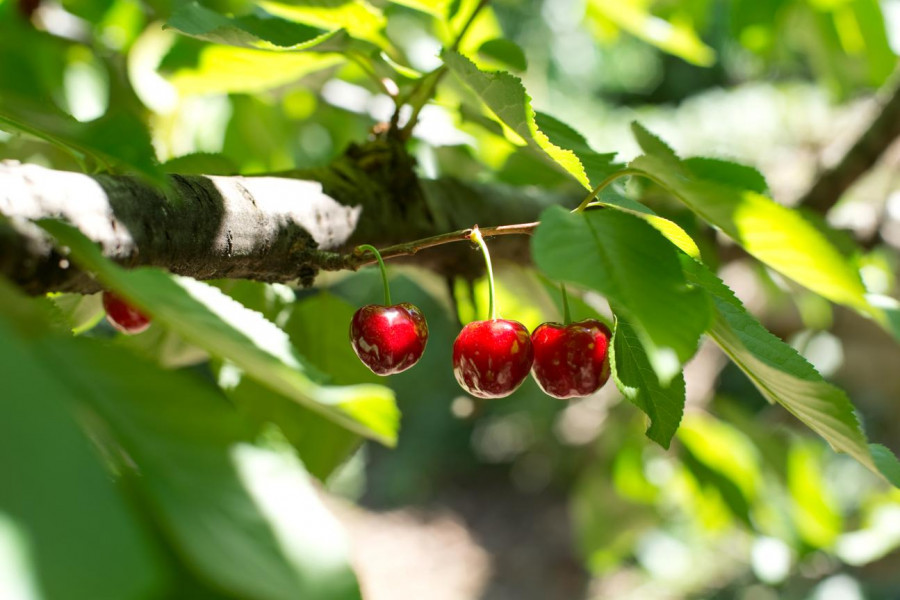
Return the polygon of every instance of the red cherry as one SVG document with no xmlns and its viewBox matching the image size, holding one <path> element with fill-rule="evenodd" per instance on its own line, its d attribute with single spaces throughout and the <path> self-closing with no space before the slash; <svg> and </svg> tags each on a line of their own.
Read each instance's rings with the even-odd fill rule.
<svg viewBox="0 0 900 600">
<path fill-rule="evenodd" d="M 355 353 L 377 375 L 388 375 L 401 372 L 413 366 L 423 354 L 427 342 L 428 330 L 424 315 L 417 307 L 409 303 L 402 303 L 391 306 L 368 305 L 358 309 L 351 320 L 350 331 L 350 340 Z"/>
<path fill-rule="evenodd" d="M 102 297 L 102 303 L 106 312 L 108 321 L 117 329 L 123 333 L 132 335 L 140 333 L 146 330 L 150 325 L 150 319 L 134 307 L 118 296 L 108 291 L 104 291 Z"/>
<path fill-rule="evenodd" d="M 491 320 L 470 322 L 461 331 L 453 344 L 453 370 L 458 383 L 471 395 L 481 398 L 498 398 L 507 396 L 516 390 L 528 375 L 533 359 L 533 350 L 531 341 L 527 328 L 517 321 L 495 319 Z"/>
<path fill-rule="evenodd" d="M 532 335 L 535 356 L 532 371 L 535 379 L 544 392 L 551 396 L 562 399 L 588 396 L 604 385 L 610 376 L 610 370 L 608 350 L 612 334 L 607 326 L 596 320 L 589 319 L 564 326 L 558 323 L 544 323 L 537 328 Z"/>
</svg>

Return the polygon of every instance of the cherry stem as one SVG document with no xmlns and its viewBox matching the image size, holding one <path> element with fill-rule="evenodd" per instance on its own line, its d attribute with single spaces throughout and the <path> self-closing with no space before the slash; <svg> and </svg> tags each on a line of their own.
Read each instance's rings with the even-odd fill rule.
<svg viewBox="0 0 900 600">
<path fill-rule="evenodd" d="M 369 251 L 374 254 L 379 265 L 383 282 L 385 306 L 391 306 L 392 304 L 386 267 L 380 252 L 373 246 L 366 244 L 358 246 L 358 249 L 362 251 Z"/>
<path fill-rule="evenodd" d="M 560 285 L 561 290 L 563 309 L 563 313 L 564 325 L 569 325 L 571 322 L 571 316 L 569 304 L 568 299 L 567 290 L 565 284 Z"/>
<path fill-rule="evenodd" d="M 382 248 L 380 252 L 382 257 L 386 259 L 415 255 L 421 250 L 455 242 L 469 241 L 473 231 L 472 227 L 447 233 L 393 245 Z M 357 247 L 355 252 L 348 255 L 330 255 L 325 262 L 324 270 L 330 270 L 353 269 L 373 263 L 375 261 L 364 257 Z M 514 224 L 491 227 L 480 228 L 481 235 L 485 238 L 506 235 L 531 235 L 540 223 L 531 221 L 530 223 Z"/>
<path fill-rule="evenodd" d="M 488 249 L 481 232 L 477 225 L 472 228 L 469 238 L 471 241 L 477 244 L 480 248 L 484 256 L 486 265 L 489 287 L 489 312 L 491 320 L 497 320 L 497 314 L 495 300 L 495 286 L 492 268 L 492 263 Z"/>
</svg>

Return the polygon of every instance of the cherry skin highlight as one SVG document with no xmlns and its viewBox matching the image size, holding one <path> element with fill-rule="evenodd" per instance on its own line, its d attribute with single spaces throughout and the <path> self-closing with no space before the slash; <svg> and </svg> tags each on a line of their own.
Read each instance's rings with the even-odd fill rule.
<svg viewBox="0 0 900 600">
<path fill-rule="evenodd" d="M 146 330 L 150 325 L 150 319 L 126 301 L 113 293 L 105 290 L 102 295 L 102 303 L 107 315 L 107 319 L 115 328 L 123 333 L 131 335 L 137 334 Z"/>
<path fill-rule="evenodd" d="M 537 328 L 532 335 L 534 350 L 533 376 L 543 391 L 553 397 L 564 399 L 588 396 L 604 385 L 610 376 L 609 345 L 612 334 L 606 325 L 596 320 L 590 319 L 566 325 L 555 323 L 544 323 Z"/>
<path fill-rule="evenodd" d="M 460 332 L 453 345 L 453 372 L 460 386 L 473 396 L 488 399 L 508 396 L 518 388 L 527 376 L 531 368 L 533 359 L 533 350 L 530 336 L 526 327 L 517 321 L 498 319 L 482 321 L 474 321 L 466 325 Z"/>
<path fill-rule="evenodd" d="M 392 306 L 376 305 L 368 305 L 358 309 L 351 320 L 350 331 L 350 341 L 355 352 L 362 362 L 378 375 L 389 375 L 401 372 L 413 366 L 423 354 L 427 342 L 428 330 L 424 315 L 417 307 L 409 303 L 401 303 Z"/>
</svg>

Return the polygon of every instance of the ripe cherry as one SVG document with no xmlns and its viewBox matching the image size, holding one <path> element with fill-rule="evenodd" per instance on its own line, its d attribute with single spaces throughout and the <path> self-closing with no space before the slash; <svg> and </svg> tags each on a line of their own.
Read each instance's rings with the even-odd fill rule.
<svg viewBox="0 0 900 600">
<path fill-rule="evenodd" d="M 123 333 L 132 335 L 140 333 L 146 330 L 150 325 L 150 319 L 123 299 L 113 293 L 105 290 L 102 295 L 102 303 L 106 312 L 109 323 Z"/>
<path fill-rule="evenodd" d="M 404 371 L 414 365 L 423 354 L 429 334 L 424 314 L 417 307 L 409 303 L 401 303 L 393 306 L 375 305 L 367 305 L 357 310 L 352 319 L 350 329 L 351 344 L 358 357 L 377 375 L 388 375 Z"/>
<path fill-rule="evenodd" d="M 460 386 L 472 395 L 481 398 L 498 398 L 507 396 L 516 390 L 526 378 L 531 368 L 534 355 L 530 336 L 526 327 L 517 321 L 498 319 L 471 322 L 464 327 L 453 344 L 453 372 Z"/>
<path fill-rule="evenodd" d="M 405 371 L 414 365 L 423 354 L 427 342 L 428 330 L 424 315 L 417 307 L 409 303 L 402 303 L 392 306 L 386 268 L 383 260 L 377 249 L 370 245 L 360 245 L 356 251 L 370 251 L 375 255 L 381 271 L 385 300 L 384 305 L 366 305 L 355 312 L 350 325 L 350 339 L 353 350 L 365 365 L 377 375 L 389 375 Z"/>
<path fill-rule="evenodd" d="M 609 345 L 612 334 L 606 325 L 596 320 L 591 319 L 565 325 L 554 323 L 543 323 L 531 334 L 534 351 L 534 360 L 532 371 L 535 379 L 544 392 L 551 396 L 563 399 L 588 396 L 604 385 L 610 376 Z"/>
</svg>

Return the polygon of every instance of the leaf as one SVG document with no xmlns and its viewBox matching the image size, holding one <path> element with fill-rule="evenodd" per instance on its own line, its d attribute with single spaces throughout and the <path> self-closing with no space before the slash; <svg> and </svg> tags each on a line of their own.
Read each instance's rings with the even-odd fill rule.
<svg viewBox="0 0 900 600">
<path fill-rule="evenodd" d="M 606 188 L 600 193 L 598 197 L 592 204 L 609 207 L 640 217 L 661 233 L 678 248 L 693 258 L 700 258 L 700 250 L 696 243 L 690 235 L 676 223 L 658 215 L 650 208 L 637 201 Z"/>
<path fill-rule="evenodd" d="M 391 42 L 382 34 L 388 22 L 381 11 L 364 0 L 288 0 L 280 1 L 262 0 L 256 4 L 269 13 L 285 19 L 329 30 L 338 28 L 346 30 L 351 37 L 371 43 L 384 50 L 392 50 Z"/>
<path fill-rule="evenodd" d="M 32 568 L 22 576 L 34 577 L 43 597 L 94 600 L 98 598 L 144 599 L 159 592 L 164 575 L 151 539 L 113 482 L 93 444 L 76 422 L 73 403 L 79 400 L 79 392 L 44 361 L 44 353 L 35 340 L 46 332 L 46 326 L 36 319 L 35 300 L 28 300 L 4 280 L 0 280 L 0 377 L 3 381 L 3 391 L 0 395 L 0 477 L 7 484 L 0 486 L 0 523 L 8 517 L 20 530 Z"/>
<path fill-rule="evenodd" d="M 65 321 L 76 335 L 80 334 L 92 328 L 100 322 L 105 315 L 100 294 L 83 295 L 79 294 L 62 293 L 49 295 Z"/>
<path fill-rule="evenodd" d="M 355 599 L 361 597 L 347 559 L 348 549 L 341 528 L 321 504 L 302 467 L 293 455 L 252 445 L 252 430 L 214 388 L 183 372 L 163 371 L 118 349 L 84 340 L 50 340 L 41 351 L 53 362 L 54 370 L 106 424 L 109 433 L 124 450 L 139 472 L 133 482 L 146 498 L 145 504 L 186 565 L 203 578 L 239 597 L 264 600 L 315 599 Z"/>
<path fill-rule="evenodd" d="M 201 49 L 196 65 L 186 68 L 180 68 L 169 76 L 170 81 L 182 94 L 191 95 L 218 93 L 254 93 L 293 83 L 307 75 L 343 63 L 345 59 L 340 54 L 333 54 L 273 52 L 221 45 L 210 45 Z"/>
<path fill-rule="evenodd" d="M 445 19 L 449 17 L 448 10 L 453 0 L 387 0 L 391 3 L 408 7 L 431 15 L 438 19 Z"/>
<path fill-rule="evenodd" d="M 227 156 L 223 154 L 198 152 L 175 157 L 163 163 L 162 168 L 168 173 L 215 175 L 232 175 L 237 174 L 239 170 L 235 163 Z"/>
<path fill-rule="evenodd" d="M 137 173 L 150 182 L 164 187 L 167 181 L 157 162 L 147 127 L 136 115 L 128 112 L 111 112 L 93 121 L 82 123 L 50 105 L 42 99 L 26 97 L 16 93 L 8 93 L 0 87 L 0 129 L 19 131 L 39 138 L 71 152 L 81 162 L 86 155 L 108 169 L 117 168 Z"/>
<path fill-rule="evenodd" d="M 184 34 L 215 43 L 251 48 L 298 50 L 308 49 L 334 37 L 340 29 L 327 30 L 283 19 L 256 7 L 252 13 L 236 17 L 229 17 L 207 8 L 194 1 L 182 4 L 170 17 L 167 26 L 176 29 Z"/>
<path fill-rule="evenodd" d="M 563 149 L 572 151 L 581 163 L 589 180 L 588 188 L 592 189 L 623 165 L 614 162 L 616 153 L 598 153 L 593 150 L 582 135 L 564 123 L 549 115 L 536 111 L 535 120 L 540 130 L 544 132 L 552 143 Z"/>
<path fill-rule="evenodd" d="M 216 356 L 232 362 L 259 382 L 348 429 L 390 445 L 396 442 L 399 417 L 392 392 L 381 386 L 368 384 L 349 386 L 325 386 L 313 381 L 319 375 L 304 362 L 291 345 L 285 333 L 258 313 L 245 308 L 216 288 L 188 278 L 170 275 L 158 270 L 146 268 L 126 271 L 104 258 L 97 247 L 72 226 L 58 221 L 44 220 L 39 224 L 70 250 L 73 260 L 81 267 L 93 273 L 103 285 L 119 294 L 164 326 L 175 330 L 186 340 Z"/>
<path fill-rule="evenodd" d="M 684 412 L 685 394 L 685 383 L 683 374 L 679 373 L 666 385 L 662 385 L 653 369 L 634 328 L 620 316 L 616 321 L 616 327 L 611 348 L 611 359 L 612 375 L 617 387 L 623 395 L 649 417 L 650 425 L 646 432 L 647 436 L 668 450 L 672 438 L 679 426 Z"/>
<path fill-rule="evenodd" d="M 751 191 L 764 195 L 768 190 L 768 185 L 764 177 L 757 169 L 736 163 L 714 158 L 702 157 L 692 157 L 683 160 L 683 164 L 698 178 L 716 182 L 721 184 Z"/>
<path fill-rule="evenodd" d="M 694 30 L 685 24 L 669 22 L 650 13 L 645 7 L 645 3 L 624 2 L 617 0 L 589 0 L 587 11 L 588 18 L 606 20 L 661 50 L 674 55 L 699 66 L 710 66 L 715 63 L 715 51 L 701 41 Z"/>
<path fill-rule="evenodd" d="M 895 487 L 900 489 L 900 462 L 894 454 L 889 449 L 882 445 L 878 444 L 868 444 L 874 461 L 881 474 Z"/>
<path fill-rule="evenodd" d="M 710 316 L 708 300 L 702 291 L 689 288 L 679 265 L 676 249 L 656 230 L 639 218 L 619 211 L 597 210 L 573 214 L 560 207 L 551 207 L 544 211 L 532 241 L 532 250 L 537 266 L 552 279 L 579 284 L 603 294 L 633 325 L 642 343 L 647 349 L 653 369 L 661 381 L 668 382 L 680 371 L 681 366 L 695 353 L 700 335 L 707 326 Z"/>
<path fill-rule="evenodd" d="M 491 72 L 481 71 L 467 58 L 456 52 L 446 50 L 442 56 L 448 68 L 479 96 L 496 117 L 520 137 L 526 143 L 562 167 L 587 189 L 591 186 L 583 166 L 574 152 L 555 146 L 538 127 L 535 120 L 535 113 L 531 106 L 531 99 L 526 92 L 520 79 L 503 71 Z"/>
<path fill-rule="evenodd" d="M 728 287 L 703 265 L 686 257 L 682 257 L 684 272 L 693 283 L 703 288 L 712 297 L 714 306 L 714 320 L 707 333 L 748 377 L 768 401 L 779 403 L 802 422 L 823 437 L 836 451 L 848 453 L 874 472 L 881 474 L 876 465 L 849 399 L 844 391 L 830 384 L 795 350 L 772 334 L 750 315 Z M 890 464 L 879 455 L 882 464 L 887 469 L 886 478 L 893 475 Z"/>
<path fill-rule="evenodd" d="M 527 61 L 524 53 L 520 46 L 509 40 L 501 38 L 495 38 L 485 42 L 478 48 L 478 54 L 483 57 L 493 60 L 514 70 L 519 71 L 525 71 L 527 68 Z"/>
<path fill-rule="evenodd" d="M 640 126 L 634 125 L 635 134 L 647 155 L 636 158 L 630 166 L 667 189 L 701 217 L 719 228 L 762 262 L 830 300 L 853 307 L 868 314 L 872 312 L 864 296 L 865 290 L 858 273 L 831 243 L 799 213 L 781 205 L 755 191 L 743 190 L 698 178 L 665 146 Z M 722 174 L 721 164 L 717 172 Z"/>
</svg>

